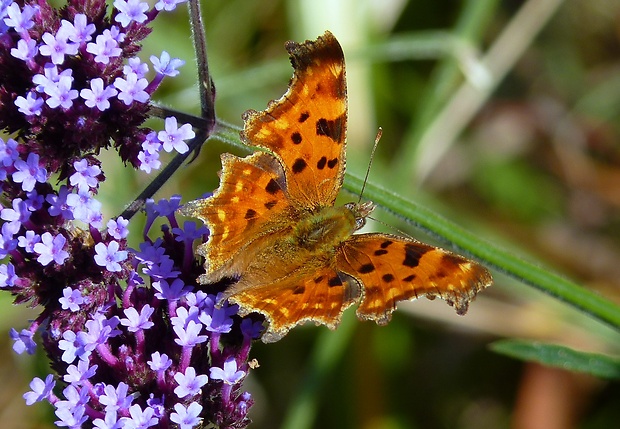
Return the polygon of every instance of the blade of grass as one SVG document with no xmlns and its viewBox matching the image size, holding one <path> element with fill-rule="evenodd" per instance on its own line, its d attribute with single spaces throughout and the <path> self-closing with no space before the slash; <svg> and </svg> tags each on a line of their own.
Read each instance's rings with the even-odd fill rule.
<svg viewBox="0 0 620 429">
<path fill-rule="evenodd" d="M 495 352 L 521 360 L 537 362 L 547 366 L 555 367 L 567 370 L 586 373 L 600 378 L 611 379 L 620 379 L 620 360 L 616 358 L 594 353 L 582 352 L 563 346 L 523 340 L 503 340 L 492 343 L 489 347 Z"/>
<path fill-rule="evenodd" d="M 475 234 L 460 227 L 428 209 L 408 201 L 391 191 L 369 182 L 365 186 L 364 196 L 375 203 L 415 225 L 451 243 L 460 251 L 477 259 L 487 266 L 497 269 L 566 303 L 617 329 L 620 329 L 620 307 L 601 296 L 544 268 L 519 258 L 513 253 L 489 244 Z M 348 172 L 346 176 L 344 188 L 359 195 L 364 180 Z"/>
</svg>

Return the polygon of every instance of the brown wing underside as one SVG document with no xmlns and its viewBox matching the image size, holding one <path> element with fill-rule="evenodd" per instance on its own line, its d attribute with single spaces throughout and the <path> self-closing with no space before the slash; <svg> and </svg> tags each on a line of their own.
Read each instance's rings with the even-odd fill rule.
<svg viewBox="0 0 620 429">
<path fill-rule="evenodd" d="M 333 204 L 342 184 L 345 166 L 345 148 L 347 109 L 344 55 L 338 42 L 331 33 L 327 32 L 315 41 L 307 41 L 301 44 L 289 41 L 286 45 L 294 70 L 294 75 L 287 91 L 279 100 L 270 102 L 265 111 L 248 110 L 243 117 L 245 125 L 240 137 L 248 144 L 264 148 L 274 153 L 284 168 L 289 196 L 301 207 L 308 208 Z"/>
<path fill-rule="evenodd" d="M 422 296 L 432 299 L 436 297 L 442 298 L 455 308 L 458 314 L 465 314 L 469 303 L 478 292 L 491 284 L 491 275 L 485 268 L 464 258 L 441 249 L 413 240 L 386 234 L 360 234 L 353 236 L 345 243 L 337 257 L 337 269 L 358 280 L 363 286 L 363 298 L 357 310 L 357 317 L 363 320 L 373 320 L 382 325 L 388 323 L 398 301 L 415 299 Z"/>
<path fill-rule="evenodd" d="M 209 240 L 198 248 L 198 253 L 206 258 L 206 274 L 200 279 L 201 283 L 218 280 L 225 276 L 239 273 L 227 271 L 234 262 L 245 258 L 235 258 L 251 243 L 259 237 L 269 232 L 282 221 L 283 212 L 290 208 L 288 201 L 284 196 L 282 171 L 274 157 L 269 154 L 257 152 L 243 159 L 230 154 L 222 154 L 222 170 L 219 188 L 211 198 L 189 202 L 182 210 L 183 214 L 200 218 L 208 225 L 210 232 Z"/>
</svg>

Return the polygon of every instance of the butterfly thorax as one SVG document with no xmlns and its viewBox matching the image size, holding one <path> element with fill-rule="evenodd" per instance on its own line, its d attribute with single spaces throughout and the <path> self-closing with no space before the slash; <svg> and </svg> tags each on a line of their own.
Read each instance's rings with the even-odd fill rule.
<svg viewBox="0 0 620 429">
<path fill-rule="evenodd" d="M 374 204 L 370 203 L 357 204 L 355 203 L 349 203 L 342 206 L 326 206 L 321 208 L 317 211 L 302 217 L 294 227 L 292 235 L 295 245 L 310 252 L 322 252 L 327 251 L 331 253 L 338 245 L 349 238 L 354 232 L 364 226 L 366 217 L 374 208 Z"/>
<path fill-rule="evenodd" d="M 313 213 L 307 215 L 301 218 L 294 228 L 291 237 L 295 245 L 312 253 L 328 251 L 332 250 L 342 242 L 352 235 L 355 230 L 356 220 L 352 211 L 344 206 L 339 207 L 327 206 Z"/>
</svg>

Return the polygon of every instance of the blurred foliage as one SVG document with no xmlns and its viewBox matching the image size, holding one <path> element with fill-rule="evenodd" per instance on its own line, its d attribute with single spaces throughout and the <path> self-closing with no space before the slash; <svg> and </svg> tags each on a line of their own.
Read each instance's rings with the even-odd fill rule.
<svg viewBox="0 0 620 429">
<path fill-rule="evenodd" d="M 620 82 L 620 3 L 606 0 L 572 1 L 410 1 L 210 0 L 203 3 L 211 69 L 217 90 L 217 117 L 240 126 L 243 110 L 261 108 L 284 93 L 291 72 L 283 41 L 311 39 L 329 29 L 339 38 L 346 53 L 350 108 L 347 169 L 364 173 L 377 126 L 383 127 L 383 137 L 372 167 L 370 181 L 398 191 L 495 243 L 559 271 L 616 302 L 620 302 Z M 388 328 L 351 320 L 347 328 L 330 333 L 323 327 L 300 327 L 276 344 L 257 344 L 252 352 L 261 365 L 248 380 L 248 389 L 254 394 L 254 428 L 277 428 L 300 412 L 306 427 L 337 428 L 569 428 L 608 429 L 620 421 L 620 385 L 521 362 L 491 352 L 485 345 L 498 338 L 515 337 L 554 342 L 582 350 L 618 355 L 618 333 L 496 272 L 495 285 L 480 296 L 465 317 L 458 317 L 445 303 L 421 301 L 401 306 Z M 195 69 L 186 12 L 182 9 L 159 17 L 140 57 L 145 59 L 164 50 L 187 61 L 179 77 L 168 80 L 158 95 L 160 103 L 195 114 L 199 112 Z M 44 357 L 18 361 L 11 353 L 3 358 L 2 373 L 12 375 L 0 390 L 2 400 L 1 427 L 52 427 L 44 404 L 27 409 L 20 398 L 32 376 L 45 374 Z M 209 140 L 196 161 L 181 170 L 158 194 L 158 199 L 178 193 L 191 200 L 216 187 L 220 153 L 234 150 L 221 142 Z M 541 18 L 535 7 L 557 4 L 541 24 L 542 32 L 517 36 L 530 37 L 521 54 L 517 42 L 505 44 L 499 58 L 514 59 L 505 76 L 489 86 L 480 59 L 508 30 L 525 6 L 534 7 L 530 20 Z M 99 195 L 113 217 L 151 178 L 126 169 L 111 155 L 103 165 L 108 179 Z M 480 108 L 449 109 L 463 85 L 474 85 Z M 433 239 L 378 213 L 379 218 L 423 240 Z M 20 308 L 14 317 L 1 319 L 4 332 L 28 317 Z M 429 130 L 452 130 L 455 138 L 429 140 Z M 439 156 L 427 158 L 436 149 Z"/>
</svg>

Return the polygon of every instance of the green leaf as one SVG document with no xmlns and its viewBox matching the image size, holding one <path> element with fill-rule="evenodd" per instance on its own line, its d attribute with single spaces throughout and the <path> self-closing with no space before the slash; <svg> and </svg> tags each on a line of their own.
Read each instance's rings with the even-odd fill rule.
<svg viewBox="0 0 620 429">
<path fill-rule="evenodd" d="M 523 340 L 501 340 L 490 345 L 491 350 L 501 354 L 522 360 L 536 362 L 548 366 L 589 374 L 600 378 L 611 379 L 620 379 L 620 359 L 609 356 L 594 353 L 582 352 L 563 346 Z"/>
</svg>

